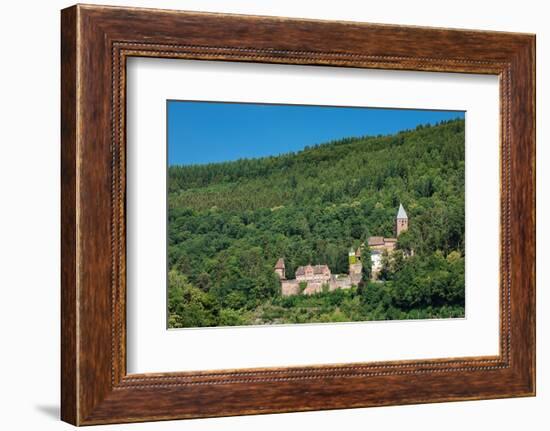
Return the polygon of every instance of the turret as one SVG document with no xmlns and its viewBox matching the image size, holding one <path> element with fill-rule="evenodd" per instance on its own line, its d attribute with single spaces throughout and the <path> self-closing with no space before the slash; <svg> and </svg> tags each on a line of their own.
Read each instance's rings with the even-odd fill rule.
<svg viewBox="0 0 550 431">
<path fill-rule="evenodd" d="M 408 229 L 408 217 L 406 212 L 404 208 L 401 203 L 400 203 L 395 222 L 395 234 L 397 238 L 400 234 Z"/>
<path fill-rule="evenodd" d="M 283 258 L 279 258 L 276 264 L 274 269 L 276 274 L 280 277 L 279 278 L 283 280 L 286 279 L 285 270 L 285 265 L 284 260 Z"/>
</svg>

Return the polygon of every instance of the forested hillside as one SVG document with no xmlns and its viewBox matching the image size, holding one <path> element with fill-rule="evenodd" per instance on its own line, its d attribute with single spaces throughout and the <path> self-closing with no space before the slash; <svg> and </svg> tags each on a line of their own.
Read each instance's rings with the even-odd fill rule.
<svg viewBox="0 0 550 431">
<path fill-rule="evenodd" d="M 270 157 L 212 164 L 169 167 L 168 205 L 169 326 L 177 327 L 368 320 L 464 316 L 464 120 L 454 120 L 431 126 L 422 126 L 390 136 L 348 138 L 306 148 L 299 152 Z M 301 264 L 328 264 L 333 273 L 346 273 L 348 269 L 347 253 L 351 246 L 357 247 L 370 235 L 393 236 L 393 221 L 400 202 L 406 207 L 409 218 L 409 231 L 399 237 L 398 248 L 415 251 L 411 258 L 386 259 L 381 282 L 366 282 L 350 290 L 295 297 L 281 297 L 279 282 L 272 268 L 279 257 L 285 257 L 287 278 L 293 278 L 295 269 Z"/>
</svg>

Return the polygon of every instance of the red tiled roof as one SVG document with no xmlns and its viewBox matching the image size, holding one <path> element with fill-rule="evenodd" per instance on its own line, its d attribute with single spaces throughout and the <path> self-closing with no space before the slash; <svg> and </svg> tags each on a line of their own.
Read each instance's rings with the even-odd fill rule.
<svg viewBox="0 0 550 431">
<path fill-rule="evenodd" d="M 368 238 L 368 244 L 369 246 L 384 245 L 384 237 L 378 236 L 372 236 Z"/>
<path fill-rule="evenodd" d="M 311 266 L 313 265 L 309 265 L 305 266 L 299 266 L 296 270 L 295 274 L 296 276 L 300 276 L 305 275 L 306 271 L 312 271 L 314 275 L 315 274 L 322 274 L 326 272 L 330 273 L 330 270 L 327 265 L 319 265 Z"/>
<path fill-rule="evenodd" d="M 322 274 L 326 272 L 330 272 L 330 271 L 327 265 L 315 265 L 313 269 L 314 269 L 314 274 Z"/>
<path fill-rule="evenodd" d="M 279 258 L 275 266 L 275 269 L 284 269 L 285 267 L 284 260 L 283 258 Z"/>
<path fill-rule="evenodd" d="M 371 246 L 382 246 L 388 243 L 393 243 L 397 242 L 397 238 L 386 238 L 379 236 L 368 237 L 368 245 Z"/>
</svg>

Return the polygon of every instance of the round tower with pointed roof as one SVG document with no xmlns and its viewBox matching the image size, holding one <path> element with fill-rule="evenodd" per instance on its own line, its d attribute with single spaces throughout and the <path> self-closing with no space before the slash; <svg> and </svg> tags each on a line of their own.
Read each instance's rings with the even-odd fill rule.
<svg viewBox="0 0 550 431">
<path fill-rule="evenodd" d="M 275 266 L 275 272 L 279 277 L 282 280 L 286 279 L 285 268 L 284 258 L 279 258 Z"/>
<path fill-rule="evenodd" d="M 397 238 L 400 234 L 408 229 L 408 217 L 406 212 L 402 204 L 400 203 L 395 222 L 395 234 Z"/>
</svg>

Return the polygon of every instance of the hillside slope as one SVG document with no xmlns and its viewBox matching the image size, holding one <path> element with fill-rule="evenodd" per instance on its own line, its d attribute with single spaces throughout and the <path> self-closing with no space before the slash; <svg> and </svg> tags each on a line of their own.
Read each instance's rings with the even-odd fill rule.
<svg viewBox="0 0 550 431">
<path fill-rule="evenodd" d="M 416 257 L 404 267 L 387 270 L 385 288 L 393 286 L 392 295 L 399 291 L 398 277 L 413 264 L 423 273 L 445 271 L 438 259 L 446 262 L 453 251 L 452 264 L 463 278 L 464 233 L 464 120 L 454 120 L 431 126 L 422 126 L 390 136 L 349 138 L 304 149 L 299 152 L 263 158 L 194 166 L 173 166 L 169 168 L 169 249 L 168 258 L 171 275 L 170 289 L 174 326 L 199 326 L 223 324 L 243 324 L 242 316 L 263 324 L 266 305 L 280 300 L 278 280 L 273 276 L 273 266 L 278 257 L 285 257 L 288 278 L 292 278 L 297 266 L 312 263 L 327 263 L 335 274 L 347 272 L 347 252 L 351 246 L 357 246 L 369 235 L 392 236 L 394 216 L 401 201 L 410 217 L 410 230 L 399 239 L 401 248 L 414 248 Z M 454 295 L 452 299 L 430 295 L 423 301 L 400 298 L 393 298 L 389 306 L 405 310 L 439 306 L 463 304 L 463 283 L 461 295 Z M 202 317 L 187 323 L 182 315 L 185 301 L 178 298 L 185 289 L 192 290 Z"/>
</svg>

